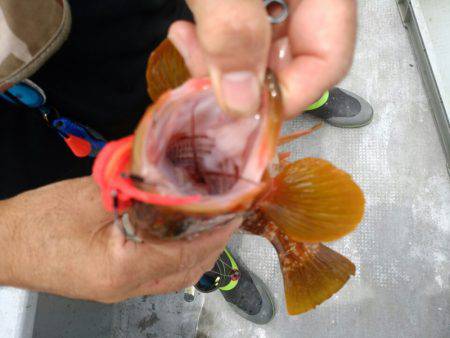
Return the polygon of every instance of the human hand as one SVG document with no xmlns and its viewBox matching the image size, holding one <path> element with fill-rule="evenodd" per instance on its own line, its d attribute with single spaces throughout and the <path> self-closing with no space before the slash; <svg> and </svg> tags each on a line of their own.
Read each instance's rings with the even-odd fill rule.
<svg viewBox="0 0 450 338">
<path fill-rule="evenodd" d="M 219 101 L 223 108 L 233 113 L 244 114 L 255 112 L 260 104 L 261 88 L 267 65 L 276 72 L 282 88 L 286 117 L 292 117 L 304 110 L 324 93 L 343 78 L 351 66 L 356 36 L 356 2 L 352 0 L 288 0 L 290 15 L 284 23 L 276 25 L 271 29 L 262 0 L 208 0 L 186 0 L 195 17 L 196 24 L 180 21 L 173 24 L 169 32 L 169 38 L 174 44 L 183 56 L 192 75 L 196 77 L 210 75 Z"/>
<path fill-rule="evenodd" d="M 56 294 L 68 297 L 112 303 L 138 296 L 171 292 L 196 283 L 204 272 L 212 267 L 225 246 L 229 238 L 240 222 L 236 222 L 208 233 L 202 234 L 193 240 L 161 241 L 146 238 L 145 233 L 137 233 L 145 242 L 138 244 L 126 240 L 120 230 L 112 224 L 112 216 L 104 210 L 101 203 L 99 190 L 91 178 L 82 178 L 65 181 L 27 192 L 0 203 L 0 214 L 2 221 L 0 228 L 0 246 L 2 250 L 2 258 L 0 262 L 0 284 L 8 285 Z"/>
</svg>

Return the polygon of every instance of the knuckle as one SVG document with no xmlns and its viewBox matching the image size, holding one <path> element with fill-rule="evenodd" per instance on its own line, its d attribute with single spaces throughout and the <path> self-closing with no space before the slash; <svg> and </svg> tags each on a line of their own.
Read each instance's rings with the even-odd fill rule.
<svg viewBox="0 0 450 338">
<path fill-rule="evenodd" d="M 217 20 L 210 20 L 205 22 L 201 31 L 200 37 L 203 46 L 210 55 L 227 53 L 235 55 L 235 48 L 245 47 L 244 51 L 250 52 L 256 49 L 259 51 L 269 44 L 270 36 L 270 28 L 267 20 L 255 20 L 255 18 L 249 17 L 251 13 L 247 14 L 242 11 L 233 15 L 217 17 Z"/>
</svg>

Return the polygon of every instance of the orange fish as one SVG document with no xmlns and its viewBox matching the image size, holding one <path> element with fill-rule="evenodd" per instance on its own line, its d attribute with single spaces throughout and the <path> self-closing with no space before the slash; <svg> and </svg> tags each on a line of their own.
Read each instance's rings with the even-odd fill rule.
<svg viewBox="0 0 450 338">
<path fill-rule="evenodd" d="M 289 164 L 286 153 L 276 154 L 277 146 L 312 132 L 315 128 L 280 137 L 283 110 L 280 90 L 274 75 L 269 72 L 265 80 L 261 108 L 248 118 L 231 116 L 222 111 L 216 99 L 209 79 L 191 79 L 181 56 L 169 41 L 165 40 L 150 56 L 147 71 L 148 93 L 155 103 L 148 108 L 133 136 L 108 144 L 100 154 L 94 166 L 94 177 L 102 189 L 105 204 L 108 209 L 127 210 L 133 225 L 160 239 L 174 239 L 198 233 L 229 222 L 238 216 L 244 219 L 242 227 L 245 231 L 268 238 L 277 250 L 283 274 L 287 308 L 290 315 L 300 314 L 312 309 L 336 293 L 355 272 L 355 266 L 347 259 L 320 243 L 338 239 L 352 231 L 360 222 L 364 213 L 364 195 L 349 175 L 322 159 L 306 158 Z"/>
</svg>

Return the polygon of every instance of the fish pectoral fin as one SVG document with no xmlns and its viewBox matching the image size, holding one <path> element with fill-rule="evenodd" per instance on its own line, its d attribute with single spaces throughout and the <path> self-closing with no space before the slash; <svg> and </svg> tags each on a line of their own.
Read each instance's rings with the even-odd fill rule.
<svg viewBox="0 0 450 338">
<path fill-rule="evenodd" d="M 327 247 L 322 244 L 308 244 L 291 242 L 291 248 L 287 251 L 284 249 L 277 249 L 284 281 L 285 294 L 287 310 L 290 315 L 297 315 L 309 311 L 325 301 L 341 289 L 355 272 L 355 265 L 345 257 Z"/>
<path fill-rule="evenodd" d="M 261 209 L 271 221 L 278 225 L 291 238 L 297 241 L 318 243 L 335 240 L 353 231 L 363 218 L 365 201 L 361 190 L 348 174 L 322 159 L 306 158 L 289 164 L 284 168 L 278 176 L 273 179 L 272 190 L 260 204 Z"/>
<path fill-rule="evenodd" d="M 183 58 L 173 44 L 166 38 L 151 54 L 148 61 L 146 74 L 147 84 L 147 88 L 149 95 L 154 102 L 164 93 L 168 90 L 179 87 L 191 77 L 189 71 L 186 66 Z"/>
</svg>

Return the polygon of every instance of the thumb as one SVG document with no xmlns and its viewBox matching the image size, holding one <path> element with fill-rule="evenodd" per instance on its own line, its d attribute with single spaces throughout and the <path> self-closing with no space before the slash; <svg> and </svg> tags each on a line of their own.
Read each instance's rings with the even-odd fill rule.
<svg viewBox="0 0 450 338">
<path fill-rule="evenodd" d="M 202 50 L 207 67 L 210 74 L 217 97 L 222 107 L 229 112 L 241 115 L 255 113 L 259 108 L 261 97 L 261 89 L 266 68 L 271 38 L 271 28 L 262 0 L 187 0 L 188 4 L 192 11 L 196 22 L 196 30 L 199 46 Z"/>
</svg>

